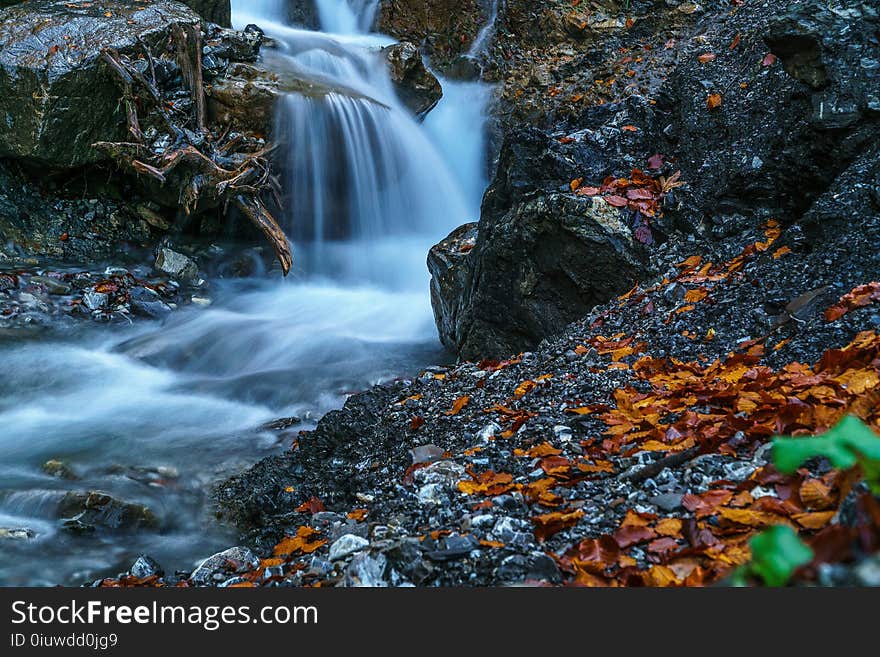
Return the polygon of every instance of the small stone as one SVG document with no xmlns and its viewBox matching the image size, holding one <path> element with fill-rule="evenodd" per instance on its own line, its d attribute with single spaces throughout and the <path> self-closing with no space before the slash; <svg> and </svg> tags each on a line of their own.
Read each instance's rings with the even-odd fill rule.
<svg viewBox="0 0 880 657">
<path fill-rule="evenodd" d="M 148 555 L 142 555 L 138 557 L 129 570 L 130 575 L 138 579 L 144 579 L 155 576 L 160 577 L 164 575 L 164 571 L 160 565 Z"/>
<path fill-rule="evenodd" d="M 423 485 L 434 483 L 441 484 L 451 487 L 466 477 L 466 471 L 464 467 L 452 461 L 445 460 L 443 461 L 438 461 L 426 467 L 415 471 L 413 477 L 415 481 Z"/>
<path fill-rule="evenodd" d="M 439 483 L 433 483 L 426 485 L 419 489 L 418 496 L 420 503 L 425 504 L 430 504 L 439 505 L 448 501 L 448 496 L 447 492 L 449 489 L 448 485 Z"/>
<path fill-rule="evenodd" d="M 681 503 L 684 495 L 677 493 L 665 493 L 651 497 L 648 501 L 652 504 L 665 511 L 672 512 L 682 508 Z"/>
<path fill-rule="evenodd" d="M 182 282 L 190 283 L 198 280 L 198 268 L 196 264 L 192 259 L 169 248 L 164 247 L 159 250 L 155 264 L 156 269 Z"/>
<path fill-rule="evenodd" d="M 329 560 L 333 562 L 341 560 L 368 547 L 369 541 L 353 534 L 345 534 L 339 538 L 331 545 L 329 553 Z"/>
<path fill-rule="evenodd" d="M 525 579 L 529 566 L 528 559 L 523 555 L 515 554 L 505 558 L 501 563 L 498 569 L 497 574 L 499 579 L 505 582 L 519 582 Z"/>
<path fill-rule="evenodd" d="M 444 449 L 432 444 L 427 444 L 411 449 L 410 452 L 413 464 L 430 463 L 436 461 L 441 458 L 444 453 Z"/>
<path fill-rule="evenodd" d="M 571 428 L 565 425 L 557 425 L 553 427 L 553 431 L 557 439 L 562 442 L 568 442 L 572 440 L 573 434 Z"/>
<path fill-rule="evenodd" d="M 384 554 L 372 555 L 368 553 L 360 553 L 355 555 L 351 562 L 346 570 L 344 584 L 348 587 L 387 587 L 388 585 L 384 578 L 387 565 L 387 560 Z"/>
<path fill-rule="evenodd" d="M 42 465 L 43 472 L 50 476 L 66 480 L 75 480 L 79 478 L 67 464 L 59 460 L 53 460 L 48 461 Z"/>
<path fill-rule="evenodd" d="M 323 576 L 329 573 L 333 570 L 333 564 L 330 562 L 314 555 L 310 561 L 308 574 Z"/>
<path fill-rule="evenodd" d="M 109 302 L 109 295 L 104 293 L 100 293 L 93 291 L 88 291 L 84 294 L 83 301 L 87 308 L 93 311 L 99 310 L 105 308 Z"/>
<path fill-rule="evenodd" d="M 477 436 L 480 441 L 485 443 L 492 439 L 502 431 L 502 427 L 494 422 L 490 422 L 481 429 Z"/>
<path fill-rule="evenodd" d="M 534 552 L 532 557 L 526 577 L 527 580 L 531 580 L 544 581 L 555 584 L 561 582 L 562 578 L 561 574 L 555 560 L 543 553 L 539 552 Z"/>
<path fill-rule="evenodd" d="M 242 547 L 233 547 L 215 554 L 202 561 L 189 578 L 197 584 L 206 585 L 214 581 L 225 581 L 229 575 L 241 574 L 259 568 L 260 560 L 250 549 Z"/>
</svg>

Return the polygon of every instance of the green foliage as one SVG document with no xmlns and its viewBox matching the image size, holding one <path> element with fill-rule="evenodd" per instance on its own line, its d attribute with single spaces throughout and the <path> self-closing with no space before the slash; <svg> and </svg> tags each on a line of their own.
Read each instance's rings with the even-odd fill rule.
<svg viewBox="0 0 880 657">
<path fill-rule="evenodd" d="M 858 465 L 861 469 L 865 480 L 874 494 L 880 494 L 880 437 L 871 430 L 864 422 L 853 416 L 847 416 L 824 434 L 811 437 L 778 437 L 773 439 L 773 460 L 775 465 L 781 472 L 788 473 L 794 472 L 806 460 L 820 456 L 828 459 L 834 468 L 848 469 Z"/>
<path fill-rule="evenodd" d="M 836 425 L 823 434 L 797 438 L 782 436 L 773 439 L 773 463 L 780 472 L 793 473 L 807 460 L 817 457 L 826 457 L 834 468 L 848 469 L 858 466 L 874 494 L 880 494 L 880 437 L 869 427 L 855 416 L 846 416 Z M 734 585 L 746 586 L 752 578 L 760 579 L 765 585 L 774 587 L 786 585 L 797 568 L 811 561 L 814 554 L 791 527 L 779 525 L 767 529 L 750 540 L 752 560 L 738 569 L 731 578 Z"/>
<path fill-rule="evenodd" d="M 750 563 L 737 570 L 732 579 L 735 585 L 745 585 L 749 577 L 759 578 L 766 586 L 777 587 L 786 585 L 797 568 L 811 561 L 814 553 L 808 546 L 803 543 L 791 527 L 782 524 L 769 528 L 751 539 L 750 544 L 752 555 Z"/>
</svg>

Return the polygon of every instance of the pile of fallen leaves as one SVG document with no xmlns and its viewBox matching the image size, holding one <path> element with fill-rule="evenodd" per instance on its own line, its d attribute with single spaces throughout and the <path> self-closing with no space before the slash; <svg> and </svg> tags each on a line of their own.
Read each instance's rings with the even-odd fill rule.
<svg viewBox="0 0 880 657">
<path fill-rule="evenodd" d="M 704 453 L 748 454 L 774 434 L 812 434 L 826 430 L 848 413 L 863 419 L 876 429 L 880 426 L 879 394 L 875 391 L 880 380 L 880 335 L 866 330 L 844 348 L 828 350 L 814 367 L 793 362 L 777 372 L 757 364 L 758 354 L 731 354 L 727 359 L 706 365 L 644 357 L 633 367 L 639 378 L 651 385 L 649 393 L 626 388 L 616 395 L 617 406 L 601 415 L 608 427 L 601 445 L 604 452 L 630 454 L 640 451 L 674 452 L 694 448 Z M 868 492 L 857 497 L 857 512 L 872 520 L 859 529 L 831 523 L 855 483 L 852 473 L 832 470 L 817 475 L 804 468 L 789 476 L 780 474 L 771 465 L 758 469 L 746 481 L 716 481 L 701 495 L 685 495 L 682 501 L 687 515 L 666 517 L 629 511 L 615 532 L 579 542 L 557 558 L 562 569 L 571 575 L 574 583 L 589 585 L 701 585 L 716 581 L 750 558 L 748 542 L 761 528 L 784 523 L 805 534 L 816 555 L 815 563 L 843 558 L 856 540 L 866 552 L 880 548 L 880 507 Z M 638 559 L 630 553 L 637 547 Z"/>
</svg>

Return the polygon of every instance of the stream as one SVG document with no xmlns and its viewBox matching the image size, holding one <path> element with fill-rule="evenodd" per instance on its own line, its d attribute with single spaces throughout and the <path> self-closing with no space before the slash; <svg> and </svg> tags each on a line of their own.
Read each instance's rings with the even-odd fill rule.
<svg viewBox="0 0 880 657">
<path fill-rule="evenodd" d="M 279 417 L 299 417 L 289 431 L 312 427 L 322 414 L 341 405 L 348 394 L 449 358 L 439 345 L 430 305 L 425 257 L 429 248 L 458 225 L 477 218 L 485 184 L 484 117 L 491 90 L 481 83 L 441 80 L 445 97 L 420 125 L 398 102 L 378 49 L 394 41 L 368 31 L 377 4 L 368 0 L 317 0 L 323 31 L 315 32 L 286 27 L 281 16 L 281 1 L 233 1 L 235 26 L 256 23 L 277 42 L 283 64 L 353 92 L 314 97 L 289 95 L 278 112 L 279 132 L 288 135 L 286 193 L 292 200 L 280 221 L 294 244 L 294 269 L 286 281 L 268 277 L 212 281 L 213 305 L 180 310 L 162 323 L 141 322 L 129 327 L 82 326 L 44 340 L 0 342 L 3 389 L 0 405 L 0 529 L 29 530 L 30 538 L 0 538 L 0 585 L 78 584 L 125 570 L 139 554 L 149 554 L 169 569 L 189 570 L 201 559 L 236 542 L 235 532 L 211 520 L 210 489 L 220 479 L 290 445 L 261 426 Z M 57 504 L 68 491 L 94 491 L 148 506 L 159 519 L 158 531 L 71 533 L 57 516 Z M 47 475 L 42 465 L 52 459 L 63 461 L 78 477 L 73 481 Z"/>
</svg>

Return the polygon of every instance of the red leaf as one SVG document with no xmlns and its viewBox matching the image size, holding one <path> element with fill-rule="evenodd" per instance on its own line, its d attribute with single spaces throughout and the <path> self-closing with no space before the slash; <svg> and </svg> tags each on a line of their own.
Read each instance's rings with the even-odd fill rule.
<svg viewBox="0 0 880 657">
<path fill-rule="evenodd" d="M 737 33 L 730 45 L 729 50 L 734 50 L 739 44 L 741 40 L 741 34 Z"/>
<path fill-rule="evenodd" d="M 658 153 L 653 155 L 647 160 L 648 168 L 653 169 L 658 169 L 662 168 L 664 161 L 664 156 Z"/>
<path fill-rule="evenodd" d="M 606 202 L 611 205 L 615 207 L 623 207 L 627 205 L 627 199 L 623 197 L 616 195 L 611 195 L 603 197 Z"/>
<path fill-rule="evenodd" d="M 302 513 L 310 513 L 313 515 L 320 512 L 326 511 L 326 508 L 322 501 L 318 498 L 314 496 L 299 506 L 295 511 Z"/>
<path fill-rule="evenodd" d="M 772 53 L 768 53 L 762 60 L 762 65 L 765 67 L 769 67 L 774 65 L 777 61 L 777 57 Z"/>
</svg>

